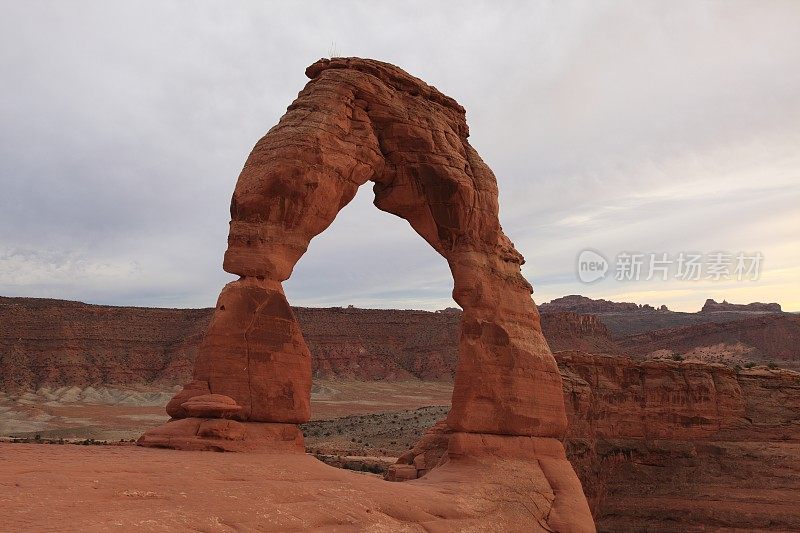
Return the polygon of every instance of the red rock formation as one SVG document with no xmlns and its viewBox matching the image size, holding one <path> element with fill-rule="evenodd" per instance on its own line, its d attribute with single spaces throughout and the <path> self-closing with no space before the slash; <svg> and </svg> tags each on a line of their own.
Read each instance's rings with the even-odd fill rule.
<svg viewBox="0 0 800 533">
<path fill-rule="evenodd" d="M 781 306 L 777 303 L 766 303 L 756 302 L 745 304 L 733 304 L 726 301 L 719 303 L 712 299 L 707 299 L 700 312 L 703 313 L 727 311 L 742 312 L 769 313 L 782 313 Z"/>
<path fill-rule="evenodd" d="M 224 269 L 243 278 L 228 285 L 222 294 L 195 366 L 195 381 L 207 383 L 210 391 L 230 396 L 243 406 L 242 420 L 297 423 L 308 418 L 307 391 L 310 386 L 310 357 L 280 287 L 313 238 L 330 224 L 339 210 L 354 197 L 358 185 L 374 180 L 377 207 L 407 219 L 415 230 L 448 260 L 455 279 L 454 298 L 465 308 L 451 426 L 464 431 L 527 435 L 557 435 L 564 431 L 558 374 L 539 327 L 538 314 L 529 296 L 532 289 L 520 274 L 521 257 L 501 231 L 497 217 L 497 192 L 494 176 L 466 141 L 468 133 L 463 110 L 455 101 L 391 65 L 359 59 L 323 60 L 308 68 L 309 83 L 278 124 L 256 146 L 240 176 L 231 205 L 232 223 Z"/>
<path fill-rule="evenodd" d="M 726 529 L 795 531 L 800 527 L 800 374 L 784 370 L 753 369 L 737 372 L 721 365 L 664 361 L 637 362 L 627 358 L 564 352 L 557 355 L 564 380 L 565 402 L 570 420 L 567 441 L 568 456 L 578 470 L 600 529 L 611 531 L 691 531 L 711 528 Z"/>
<path fill-rule="evenodd" d="M 597 315 L 609 330 L 614 339 L 662 329 L 667 329 L 698 324 L 721 323 L 740 320 L 745 312 L 753 314 L 761 314 L 771 312 L 780 312 L 780 306 L 776 304 L 749 304 L 741 306 L 730 304 L 717 304 L 711 300 L 707 301 L 708 306 L 703 312 L 689 313 L 671 311 L 663 305 L 657 310 L 649 304 L 622 303 L 600 299 L 596 300 L 578 295 L 569 295 L 540 305 L 539 309 L 542 314 L 568 312 Z"/>
<path fill-rule="evenodd" d="M 730 368 L 697 363 L 685 363 L 653 361 L 637 362 L 627 357 L 598 355 L 579 352 L 561 352 L 557 355 L 565 381 L 565 404 L 571 421 L 568 436 L 592 435 L 599 438 L 676 439 L 700 439 L 720 434 L 733 428 L 740 432 L 745 419 L 746 405 L 735 372 Z"/>
<path fill-rule="evenodd" d="M 555 353 L 563 378 L 565 402 L 570 423 L 566 441 L 567 456 L 576 468 L 601 531 L 693 531 L 707 528 L 792 531 L 800 529 L 800 374 L 791 371 L 759 369 L 737 371 L 720 365 L 665 361 L 638 362 L 629 358 L 566 351 Z M 442 421 L 432 427 L 412 450 L 400 457 L 387 474 L 388 480 L 399 481 L 414 479 L 453 461 L 456 434 Z"/>
<path fill-rule="evenodd" d="M 585 314 L 608 312 L 624 312 L 646 310 L 654 310 L 651 305 L 641 306 L 634 303 L 626 302 L 615 302 L 602 299 L 593 299 L 579 295 L 570 295 L 558 298 L 546 303 L 540 304 L 539 308 L 542 313 L 565 312 L 571 312 Z"/>
<path fill-rule="evenodd" d="M 100 306 L 57 300 L 0 297 L 0 389 L 11 392 L 44 387 L 136 384 L 140 383 L 173 384 L 184 382 L 196 356 L 197 347 L 210 317 L 210 310 L 176 309 L 158 309 Z"/>
<path fill-rule="evenodd" d="M 394 66 L 371 60 L 340 58 L 316 62 L 305 71 L 311 80 L 278 123 L 257 143 L 240 174 L 231 203 L 231 225 L 223 269 L 241 277 L 224 288 L 196 360 L 193 380 L 169 405 L 172 418 L 188 417 L 192 396 L 210 394 L 230 397 L 241 409 L 227 415 L 246 424 L 284 424 L 308 421 L 312 359 L 281 288 L 313 237 L 325 230 L 362 185 L 373 180 L 376 207 L 405 219 L 447 261 L 454 279 L 453 297 L 463 310 L 452 407 L 446 424 L 456 432 L 450 443 L 462 443 L 455 454 L 490 457 L 507 451 L 513 459 L 525 458 L 533 476 L 538 474 L 555 495 L 541 518 L 559 529 L 594 529 L 578 482 L 556 438 L 566 430 L 560 374 L 542 333 L 531 287 L 521 274 L 523 259 L 499 226 L 496 178 L 469 143 L 464 110 L 456 101 Z M 183 447 L 175 435 L 176 421 L 142 435 L 140 445 Z M 194 423 L 186 426 L 186 438 L 200 438 Z M 520 457 L 516 449 L 527 449 Z"/>
<path fill-rule="evenodd" d="M 575 465 L 602 530 L 691 530 L 703 527 L 799 530 L 800 524 L 800 438 L 798 434 L 800 406 L 800 375 L 765 367 L 737 371 L 717 365 L 671 361 L 651 362 L 570 352 L 555 354 L 561 368 L 569 428 L 565 442 L 568 459 Z M 11 381 L 30 375 L 30 383 L 41 386 L 173 382 L 167 376 L 189 377 L 183 370 L 197 344 L 195 332 L 203 330 L 213 310 L 176 310 L 106 307 L 51 300 L 0 298 L 0 376 L 8 391 Z M 376 310 L 294 308 L 315 361 L 312 368 L 333 368 L 330 378 L 345 370 L 345 376 L 369 379 L 378 364 L 399 373 L 415 349 L 455 361 L 459 314 Z M 585 317 L 575 322 L 570 314 L 542 315 L 542 327 L 550 346 L 578 347 L 602 339 L 602 330 Z M 438 464 L 447 446 L 449 430 L 444 422 L 418 443 L 398 477 L 416 477 L 426 464 Z M 750 317 L 724 327 L 745 328 L 762 323 L 764 339 L 790 338 L 793 315 Z M 253 441 L 221 439 L 216 442 L 232 450 Z M 294 446 L 290 433 L 273 445 Z M 668 331 L 637 342 L 671 338 Z M 208 441 L 194 440 L 180 445 L 208 446 Z M 331 360 L 329 353 L 343 354 L 343 360 Z M 360 354 L 369 364 L 359 364 Z M 386 350 L 380 352 L 383 337 Z M 213 426 L 201 430 L 207 435 Z"/>
</svg>

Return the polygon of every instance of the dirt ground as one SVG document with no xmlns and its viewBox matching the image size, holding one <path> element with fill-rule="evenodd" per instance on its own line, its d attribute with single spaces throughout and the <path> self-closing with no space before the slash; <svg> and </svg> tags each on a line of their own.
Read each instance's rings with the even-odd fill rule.
<svg viewBox="0 0 800 533">
<path fill-rule="evenodd" d="M 0 437 L 40 437 L 46 439 L 89 439 L 113 441 L 135 439 L 147 429 L 159 425 L 168 419 L 163 407 L 175 391 L 143 388 L 123 390 L 65 387 L 57 390 L 43 390 L 16 396 L 0 393 Z M 449 405 L 453 385 L 449 383 L 413 381 L 389 382 L 315 381 L 312 393 L 312 420 L 325 420 L 355 415 L 413 410 L 421 407 Z"/>
</svg>

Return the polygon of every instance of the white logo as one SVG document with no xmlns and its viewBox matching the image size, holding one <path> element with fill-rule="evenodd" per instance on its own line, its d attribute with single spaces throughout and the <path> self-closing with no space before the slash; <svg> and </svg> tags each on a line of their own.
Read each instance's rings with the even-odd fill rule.
<svg viewBox="0 0 800 533">
<path fill-rule="evenodd" d="M 591 283 L 603 279 L 608 271 L 609 264 L 605 257 L 599 253 L 588 249 L 580 252 L 577 259 L 577 274 L 580 281 L 586 283 Z"/>
</svg>

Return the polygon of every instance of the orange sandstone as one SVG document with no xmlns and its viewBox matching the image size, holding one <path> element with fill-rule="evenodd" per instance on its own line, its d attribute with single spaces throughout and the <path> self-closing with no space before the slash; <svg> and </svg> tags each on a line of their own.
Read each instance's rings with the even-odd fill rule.
<svg viewBox="0 0 800 533">
<path fill-rule="evenodd" d="M 231 202 L 231 224 L 223 269 L 241 277 L 224 288 L 195 363 L 193 381 L 169 404 L 169 413 L 175 420 L 140 437 L 140 445 L 197 449 L 203 441 L 211 448 L 232 441 L 245 448 L 251 432 L 259 443 L 265 436 L 281 433 L 273 427 L 307 421 L 310 415 L 311 358 L 296 319 L 281 288 L 313 238 L 326 229 L 363 184 L 372 180 L 376 207 L 405 219 L 448 263 L 454 280 L 453 298 L 463 308 L 452 406 L 446 425 L 455 435 L 449 441 L 449 462 L 437 476 L 475 460 L 492 463 L 505 459 L 524 462 L 530 478 L 551 495 L 539 518 L 558 530 L 593 530 L 586 498 L 558 440 L 567 431 L 560 373 L 541 331 L 539 314 L 531 298 L 532 288 L 520 272 L 524 259 L 503 232 L 498 219 L 498 191 L 494 175 L 469 143 L 464 107 L 425 83 L 390 64 L 353 57 L 318 61 L 306 70 L 310 81 L 277 124 L 255 145 L 240 175 Z M 235 411 L 227 399 L 223 403 L 225 421 L 238 423 L 206 436 L 199 433 L 214 411 L 192 410 L 194 396 L 225 396 L 241 408 Z M 191 417 L 198 412 L 209 418 Z"/>
</svg>

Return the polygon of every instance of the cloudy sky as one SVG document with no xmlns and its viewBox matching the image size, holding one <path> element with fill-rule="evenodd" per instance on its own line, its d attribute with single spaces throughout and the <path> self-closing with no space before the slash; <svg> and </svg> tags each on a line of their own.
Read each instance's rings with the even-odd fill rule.
<svg viewBox="0 0 800 533">
<path fill-rule="evenodd" d="M 800 311 L 800 2 L 793 1 L 491 2 L 105 2 L 1 2 L 0 35 L 0 294 L 62 298 L 117 305 L 211 307 L 222 285 L 233 277 L 220 269 L 226 242 L 229 200 L 238 174 L 253 144 L 277 121 L 305 83 L 305 66 L 330 55 L 371 57 L 394 63 L 438 87 L 466 107 L 472 143 L 499 178 L 502 226 L 528 260 L 523 272 L 533 284 L 537 303 L 571 293 L 696 311 L 707 297 L 738 302 L 778 301 L 788 310 Z M 367 185 L 303 257 L 286 287 L 291 303 L 312 306 L 344 305 L 436 309 L 451 305 L 452 283 L 445 263 L 400 219 L 374 209 Z M 617 280 L 622 254 L 642 255 L 645 279 L 650 253 L 675 261 L 681 252 L 702 255 L 702 279 L 661 279 Z M 763 256 L 757 279 L 735 280 L 733 259 L 730 279 L 705 279 L 718 252 Z M 593 249 L 610 261 L 606 278 L 587 285 L 578 280 L 576 258 L 583 249 Z"/>
</svg>

